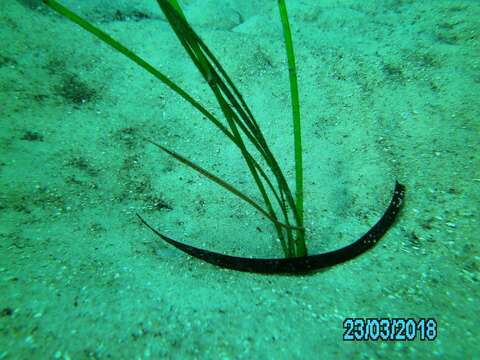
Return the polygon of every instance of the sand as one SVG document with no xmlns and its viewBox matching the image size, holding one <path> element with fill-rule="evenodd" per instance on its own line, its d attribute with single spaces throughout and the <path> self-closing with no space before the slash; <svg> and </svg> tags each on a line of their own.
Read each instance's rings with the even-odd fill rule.
<svg viewBox="0 0 480 360">
<path fill-rule="evenodd" d="M 224 270 L 191 258 L 161 241 L 136 219 L 136 211 L 169 236 L 192 245 L 237 256 L 282 257 L 272 224 L 247 204 L 156 149 L 141 138 L 146 136 L 184 155 L 260 201 L 259 194 L 237 149 L 187 103 L 149 74 L 84 31 L 34 1 L 1 1 L 0 11 L 0 359 L 205 359 L 472 358 L 479 353 L 478 330 L 479 244 L 478 239 L 480 168 L 479 158 L 480 80 L 480 5 L 478 1 L 288 1 L 299 75 L 304 153 L 306 229 L 310 254 L 336 249 L 357 239 L 380 217 L 388 203 L 396 178 L 407 186 L 406 200 L 398 221 L 375 249 L 352 261 L 309 276 L 269 276 Z M 287 64 L 276 2 L 192 0 L 182 2 L 187 18 L 222 63 L 251 108 L 293 188 L 294 184 L 293 142 Z M 220 117 L 220 110 L 204 81 L 189 60 L 154 1 L 102 1 L 62 2 L 138 53 Z M 345 318 L 435 318 L 439 336 L 433 341 L 343 341 Z"/>
</svg>

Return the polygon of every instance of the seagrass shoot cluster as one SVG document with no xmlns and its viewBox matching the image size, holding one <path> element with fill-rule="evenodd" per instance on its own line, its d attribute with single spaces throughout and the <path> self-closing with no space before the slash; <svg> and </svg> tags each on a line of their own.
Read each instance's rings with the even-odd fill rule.
<svg viewBox="0 0 480 360">
<path fill-rule="evenodd" d="M 258 190 L 261 202 L 257 201 L 228 182 L 196 164 L 180 154 L 151 139 L 144 139 L 162 151 L 246 202 L 272 223 L 276 236 L 280 241 L 284 257 L 268 259 L 232 256 L 194 247 L 170 238 L 151 226 L 141 215 L 137 214 L 140 221 L 162 239 L 181 250 L 193 256 L 219 266 L 236 270 L 264 273 L 305 273 L 344 262 L 353 258 L 373 247 L 393 223 L 400 208 L 405 191 L 405 187 L 396 181 L 391 202 L 381 219 L 366 233 L 356 241 L 340 249 L 316 255 L 308 255 L 304 225 L 302 143 L 300 107 L 295 57 L 292 38 L 285 0 L 277 0 L 287 58 L 292 112 L 295 174 L 295 191 L 291 190 L 283 171 L 280 167 L 265 138 L 258 123 L 237 87 L 211 51 L 189 24 L 181 7 L 177 0 L 157 0 L 158 5 L 186 53 L 204 79 L 221 111 L 222 117 L 216 116 L 186 91 L 159 70 L 91 23 L 54 0 L 43 0 L 46 5 L 95 36 L 148 72 L 186 101 L 217 128 L 238 150 Z"/>
</svg>

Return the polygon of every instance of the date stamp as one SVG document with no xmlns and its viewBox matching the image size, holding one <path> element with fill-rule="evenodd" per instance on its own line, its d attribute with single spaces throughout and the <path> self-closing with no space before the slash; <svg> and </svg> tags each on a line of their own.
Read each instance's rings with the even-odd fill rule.
<svg viewBox="0 0 480 360">
<path fill-rule="evenodd" d="M 344 331 L 343 336 L 343 341 L 412 341 L 416 340 L 425 341 L 432 341 L 436 339 L 437 335 L 437 321 L 433 318 L 421 318 L 417 319 L 411 318 L 346 318 L 343 322 Z"/>
</svg>

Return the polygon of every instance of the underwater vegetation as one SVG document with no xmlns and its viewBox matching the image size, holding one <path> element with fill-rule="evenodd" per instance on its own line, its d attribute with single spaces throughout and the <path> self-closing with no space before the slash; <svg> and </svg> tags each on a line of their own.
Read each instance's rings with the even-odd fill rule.
<svg viewBox="0 0 480 360">
<path fill-rule="evenodd" d="M 210 89 L 223 114 L 223 121 L 215 116 L 183 89 L 156 68 L 98 28 L 54 0 L 44 0 L 45 4 L 95 36 L 143 68 L 185 100 L 215 126 L 238 148 L 262 198 L 262 205 L 229 183 L 197 165 L 180 154 L 150 139 L 145 139 L 160 150 L 233 194 L 253 207 L 261 214 L 271 221 L 281 245 L 284 258 L 263 259 L 231 256 L 191 246 L 167 237 L 148 223 L 141 215 L 137 214 L 140 221 L 163 240 L 189 255 L 219 266 L 236 270 L 263 273 L 305 273 L 331 266 L 350 260 L 373 247 L 392 225 L 400 209 L 406 188 L 396 180 L 391 201 L 384 214 L 373 227 L 357 240 L 349 245 L 333 251 L 315 255 L 308 255 L 304 225 L 302 146 L 300 106 L 293 44 L 285 1 L 278 0 L 278 4 L 288 62 L 294 138 L 295 180 L 295 193 L 291 190 L 283 172 L 271 151 L 259 125 L 239 91 L 214 55 L 189 24 L 177 0 L 157 0 L 160 7 L 173 31 Z M 254 155 L 250 149 L 256 150 Z"/>
</svg>

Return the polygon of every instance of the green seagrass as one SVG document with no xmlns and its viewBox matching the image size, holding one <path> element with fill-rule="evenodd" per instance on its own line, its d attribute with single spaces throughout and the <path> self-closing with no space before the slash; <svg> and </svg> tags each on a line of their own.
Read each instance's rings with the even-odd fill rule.
<svg viewBox="0 0 480 360">
<path fill-rule="evenodd" d="M 256 120 L 239 91 L 213 54 L 188 23 L 177 0 L 156 0 L 165 15 L 170 26 L 212 92 L 223 113 L 223 121 L 211 113 L 188 93 L 156 68 L 98 28 L 54 0 L 44 0 L 45 4 L 94 35 L 150 73 L 189 103 L 222 132 L 239 150 L 262 197 L 263 206 L 238 189 L 177 153 L 152 140 L 146 139 L 162 151 L 221 186 L 252 206 L 272 222 L 286 258 L 307 256 L 303 216 L 303 178 L 300 110 L 294 51 L 285 1 L 277 0 L 283 31 L 288 63 L 294 135 L 294 150 L 296 188 L 294 197 L 285 177 L 269 147 Z M 248 143 L 254 146 L 255 154 L 246 148 Z M 258 163 L 261 157 L 266 165 L 265 169 Z"/>
</svg>

